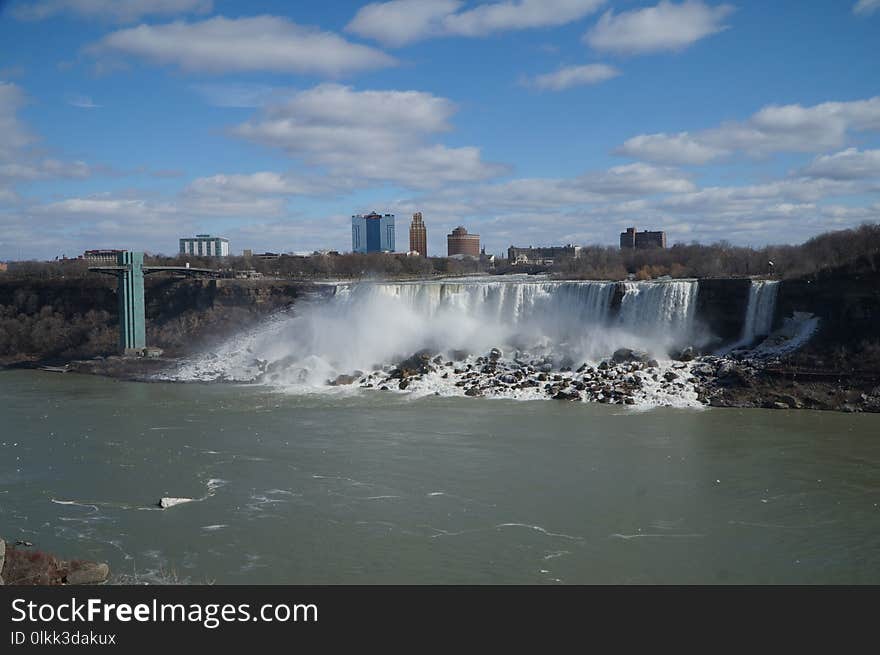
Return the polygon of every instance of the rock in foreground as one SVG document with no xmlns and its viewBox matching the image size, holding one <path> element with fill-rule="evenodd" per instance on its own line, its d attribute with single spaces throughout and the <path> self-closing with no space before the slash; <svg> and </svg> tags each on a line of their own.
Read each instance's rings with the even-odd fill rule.
<svg viewBox="0 0 880 655">
<path fill-rule="evenodd" d="M 106 582 L 110 573 L 109 566 L 104 563 L 98 563 L 85 560 L 60 560 L 50 554 L 38 550 L 20 549 L 15 546 L 9 546 L 0 538 L 0 585 L 50 586 L 61 585 L 81 585 L 100 584 Z"/>
</svg>

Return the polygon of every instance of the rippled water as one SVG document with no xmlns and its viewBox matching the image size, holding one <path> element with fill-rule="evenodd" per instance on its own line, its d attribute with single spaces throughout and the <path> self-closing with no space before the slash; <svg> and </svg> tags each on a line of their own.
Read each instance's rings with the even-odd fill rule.
<svg viewBox="0 0 880 655">
<path fill-rule="evenodd" d="M 253 583 L 879 583 L 880 573 L 880 416 L 785 411 L 656 409 L 642 412 L 594 404 L 406 396 L 380 393 L 289 395 L 263 388 L 226 385 L 124 383 L 82 376 L 0 371 L 0 536 L 26 539 L 57 554 L 108 560 L 115 573 L 147 575 L 159 570 L 193 582 Z M 164 511 L 151 507 L 162 496 L 188 497 L 195 500 Z"/>
</svg>

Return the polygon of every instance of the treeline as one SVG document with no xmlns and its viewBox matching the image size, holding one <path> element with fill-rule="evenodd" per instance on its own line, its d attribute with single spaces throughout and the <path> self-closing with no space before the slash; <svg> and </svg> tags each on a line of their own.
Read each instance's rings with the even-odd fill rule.
<svg viewBox="0 0 880 655">
<path fill-rule="evenodd" d="M 585 246 L 578 258 L 556 261 L 553 266 L 512 266 L 502 260 L 493 268 L 488 262 L 472 259 L 426 258 L 376 253 L 302 256 L 285 255 L 275 258 L 243 257 L 212 258 L 189 256 L 147 256 L 146 264 L 209 268 L 231 277 L 253 271 L 270 278 L 305 280 L 343 278 L 453 276 L 479 273 L 550 272 L 563 277 L 587 279 L 651 279 L 663 276 L 680 277 L 727 277 L 765 275 L 788 278 L 814 274 L 820 271 L 868 262 L 880 252 L 880 224 L 875 223 L 819 235 L 799 245 L 774 245 L 758 248 L 734 246 L 724 241 L 709 245 L 678 243 L 667 249 L 622 250 L 616 247 Z M 50 280 L 94 277 L 84 260 L 58 260 L 47 262 L 10 262 L 8 271 L 0 274 L 0 279 Z"/>
<path fill-rule="evenodd" d="M 276 258 L 243 257 L 236 256 L 219 259 L 210 257 L 145 255 L 145 265 L 186 266 L 216 270 L 222 276 L 234 277 L 238 273 L 253 271 L 272 278 L 307 280 L 334 278 L 398 277 L 445 276 L 473 274 L 489 271 L 489 264 L 473 259 L 458 259 L 411 257 L 374 253 L 367 254 L 349 253 L 350 254 L 305 256 L 283 255 Z M 44 262 L 32 261 L 9 262 L 9 271 L 0 274 L 0 279 L 43 280 L 72 279 L 93 277 L 98 274 L 88 271 L 89 263 L 79 258 Z"/>
<path fill-rule="evenodd" d="M 255 271 L 269 277 L 297 279 L 362 278 L 375 276 L 398 277 L 418 277 L 436 275 L 459 275 L 485 272 L 489 265 L 473 259 L 459 259 L 411 257 L 378 253 L 347 253 L 349 254 L 300 256 L 283 255 L 276 258 L 242 257 L 227 257 L 219 266 L 232 272 Z M 160 265 L 182 266 L 189 262 L 191 267 L 218 268 L 218 263 L 215 258 L 184 256 L 169 257 L 149 257 L 148 262 Z"/>
<path fill-rule="evenodd" d="M 549 270 L 561 276 L 586 279 L 623 279 L 631 275 L 640 280 L 668 276 L 675 278 L 686 277 L 731 277 L 761 275 L 789 278 L 811 275 L 821 271 L 843 267 L 873 266 L 880 251 L 880 224 L 865 224 L 857 228 L 825 233 L 817 236 L 800 245 L 778 245 L 759 248 L 740 247 L 724 242 L 708 245 L 694 244 L 677 244 L 667 249 L 622 250 L 615 247 L 592 246 L 584 248 L 577 259 L 566 259 L 555 263 Z"/>
</svg>

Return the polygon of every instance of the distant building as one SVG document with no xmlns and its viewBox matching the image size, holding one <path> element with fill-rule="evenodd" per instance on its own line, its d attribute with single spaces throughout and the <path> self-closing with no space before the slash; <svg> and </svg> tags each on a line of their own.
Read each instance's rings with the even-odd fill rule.
<svg viewBox="0 0 880 655">
<path fill-rule="evenodd" d="M 448 256 L 451 257 L 459 255 L 471 256 L 477 258 L 480 256 L 480 236 L 477 234 L 469 234 L 463 226 L 458 226 L 447 236 Z"/>
<path fill-rule="evenodd" d="M 253 257 L 253 253 L 252 249 L 244 249 L 242 255 L 242 256 L 246 258 L 250 258 Z"/>
<path fill-rule="evenodd" d="M 226 238 L 220 237 L 213 237 L 207 234 L 201 234 L 191 238 L 181 238 L 179 241 L 179 253 L 182 255 L 190 255 L 208 257 L 224 257 L 229 256 L 229 242 Z"/>
<path fill-rule="evenodd" d="M 630 227 L 624 232 L 620 233 L 620 249 L 666 248 L 666 235 L 664 231 L 651 231 L 645 230 L 641 232 L 637 232 L 635 227 Z"/>
<path fill-rule="evenodd" d="M 96 265 L 103 264 L 116 265 L 118 255 L 125 251 L 117 249 L 95 249 L 91 250 L 86 250 L 83 254 L 82 259 L 86 261 L 87 263 Z"/>
<path fill-rule="evenodd" d="M 373 212 L 367 215 L 352 215 L 352 251 L 358 253 L 383 252 L 395 252 L 395 217 L 392 213 L 383 215 Z"/>
<path fill-rule="evenodd" d="M 8 270 L 8 264 L 4 262 L 0 262 L 0 273 L 7 272 Z"/>
<path fill-rule="evenodd" d="M 427 240 L 426 227 L 423 221 L 422 215 L 419 211 L 413 214 L 409 235 L 409 250 L 425 257 L 427 256 Z"/>
<path fill-rule="evenodd" d="M 508 263 L 512 265 L 525 264 L 551 265 L 556 261 L 563 258 L 576 258 L 580 255 L 581 247 L 570 244 L 563 246 L 539 247 L 535 248 L 530 246 L 528 248 L 511 246 L 508 249 Z"/>
</svg>

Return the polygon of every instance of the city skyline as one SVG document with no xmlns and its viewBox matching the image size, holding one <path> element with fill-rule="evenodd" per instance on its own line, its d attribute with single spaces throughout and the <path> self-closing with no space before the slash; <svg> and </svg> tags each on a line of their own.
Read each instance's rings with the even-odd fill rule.
<svg viewBox="0 0 880 655">
<path fill-rule="evenodd" d="M 447 234 L 459 224 L 480 235 L 488 252 L 503 253 L 510 245 L 617 244 L 620 232 L 632 224 L 668 232 L 671 242 L 797 243 L 821 232 L 880 220 L 880 1 L 787 1 L 643 0 L 394 0 L 390 2 L 237 2 L 233 0 L 168 0 L 160 4 L 101 0 L 12 0 L 0 5 L 0 261 L 75 255 L 89 249 L 123 248 L 172 254 L 181 234 L 222 234 L 238 247 L 262 251 L 350 250 L 349 217 L 376 209 L 405 217 L 421 211 L 429 222 L 427 255 L 444 256 Z"/>
</svg>

